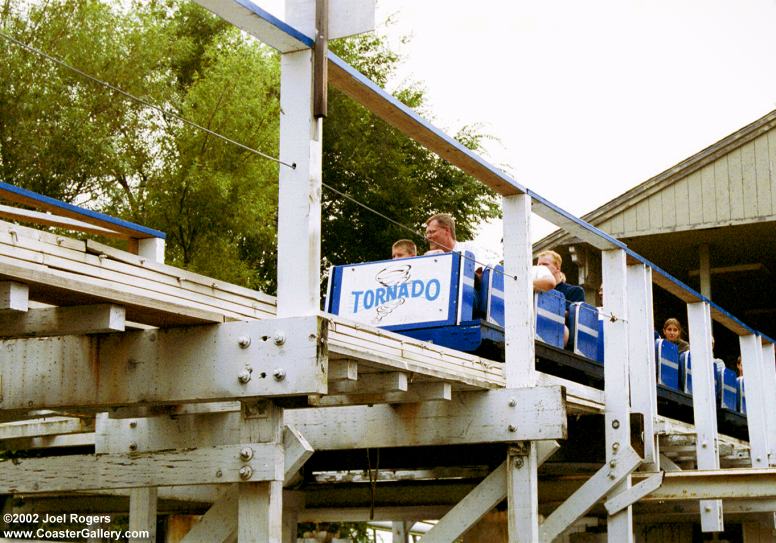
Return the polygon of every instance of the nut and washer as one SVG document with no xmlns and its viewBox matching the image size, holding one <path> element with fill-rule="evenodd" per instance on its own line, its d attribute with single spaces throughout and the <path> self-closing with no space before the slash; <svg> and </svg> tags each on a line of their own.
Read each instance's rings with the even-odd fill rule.
<svg viewBox="0 0 776 543">
<path fill-rule="evenodd" d="M 238 343 L 240 347 L 240 348 L 244 349 L 248 348 L 251 344 L 251 338 L 248 336 L 242 336 L 238 338 Z"/>
<path fill-rule="evenodd" d="M 285 334 L 281 331 L 279 331 L 275 333 L 273 337 L 275 345 L 280 346 L 284 344 L 286 340 Z"/>
<path fill-rule="evenodd" d="M 247 480 L 251 478 L 253 474 L 253 469 L 249 466 L 242 466 L 239 471 L 239 475 L 242 480 Z"/>
<path fill-rule="evenodd" d="M 241 370 L 239 374 L 238 375 L 238 381 L 242 384 L 247 384 L 251 379 L 251 375 L 252 373 L 248 368 Z"/>
<path fill-rule="evenodd" d="M 280 368 L 276 368 L 273 372 L 273 376 L 276 381 L 282 381 L 286 378 L 286 373 L 284 369 Z"/>
<path fill-rule="evenodd" d="M 240 454 L 240 459 L 243 461 L 248 461 L 252 459 L 253 457 L 253 451 L 250 447 L 245 447 L 241 449 Z"/>
</svg>

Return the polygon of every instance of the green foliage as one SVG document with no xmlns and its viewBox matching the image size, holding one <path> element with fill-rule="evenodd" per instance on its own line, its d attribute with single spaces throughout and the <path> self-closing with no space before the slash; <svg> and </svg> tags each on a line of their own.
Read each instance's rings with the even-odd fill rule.
<svg viewBox="0 0 776 543">
<path fill-rule="evenodd" d="M 168 235 L 167 262 L 218 278 L 272 292 L 274 288 L 278 164 L 216 138 L 160 112 L 147 108 L 0 38 L 0 176 L 1 180 L 165 231 Z M 121 3 L 95 0 L 56 0 L 33 2 L 6 0 L 0 12 L 1 30 L 152 103 L 271 156 L 278 155 L 279 63 L 276 54 L 192 3 L 156 0 Z M 470 238 L 478 222 L 499 213 L 495 197 L 481 185 L 408 139 L 341 94 L 332 89 L 324 137 L 324 182 L 417 231 L 430 214 L 444 210 L 456 216 L 460 240 Z M 391 242 L 411 234 L 324 188 L 323 203 L 323 256 L 330 262 L 340 263 L 389 258 Z M 334 51 L 380 85 L 387 85 L 400 61 L 381 37 L 370 34 L 333 43 Z M 424 93 L 418 85 L 398 89 L 396 97 L 414 108 L 423 108 Z M 482 136 L 470 128 L 457 135 L 468 147 L 478 150 Z"/>
</svg>

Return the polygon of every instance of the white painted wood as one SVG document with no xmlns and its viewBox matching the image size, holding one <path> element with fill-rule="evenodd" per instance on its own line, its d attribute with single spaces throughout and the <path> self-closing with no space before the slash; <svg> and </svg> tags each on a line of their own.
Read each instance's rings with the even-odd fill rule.
<svg viewBox="0 0 776 543">
<path fill-rule="evenodd" d="M 138 240 L 138 256 L 157 263 L 163 264 L 165 260 L 165 240 L 161 238 L 144 238 Z"/>
<path fill-rule="evenodd" d="M 356 406 L 289 410 L 284 413 L 285 423 L 294 426 L 309 442 L 315 450 L 322 450 L 476 443 L 528 440 L 563 439 L 566 434 L 566 413 L 560 387 L 534 387 L 534 388 L 457 393 L 453 402 L 423 402 L 416 405 L 390 405 Z"/>
<path fill-rule="evenodd" d="M 604 466 L 589 479 L 562 504 L 546 518 L 540 527 L 540 541 L 550 543 L 567 528 L 588 511 L 602 498 L 612 492 L 640 463 L 640 456 L 627 444 L 621 449 L 619 461 L 613 466 L 609 465 Z"/>
<path fill-rule="evenodd" d="M 31 309 L 23 313 L 0 313 L 0 338 L 53 336 L 108 333 L 125 331 L 125 311 L 123 307 L 111 304 L 100 304 L 98 305 Z"/>
<path fill-rule="evenodd" d="M 338 381 L 329 384 L 328 394 L 377 394 L 389 392 L 402 392 L 408 390 L 408 377 L 407 373 L 401 372 L 388 372 L 390 373 L 370 374 L 369 376 L 357 381 Z"/>
<path fill-rule="evenodd" d="M 282 543 L 282 481 L 271 481 L 259 483 L 243 483 L 239 485 L 237 539 L 238 543 L 253 543 L 257 542 Z"/>
<path fill-rule="evenodd" d="M 730 183 L 727 164 L 727 157 L 722 156 L 713 163 L 714 171 L 715 188 L 716 210 L 717 208 L 716 221 L 719 222 L 728 221 L 731 215 L 730 204 Z"/>
<path fill-rule="evenodd" d="M 773 389 L 766 388 L 762 343 L 760 337 L 755 335 L 739 336 L 740 350 L 743 368 L 746 395 L 747 421 L 749 440 L 751 447 L 751 457 L 752 467 L 763 468 L 769 466 L 768 417 L 775 413 L 767 410 L 769 406 L 766 397 L 774 393 Z"/>
<path fill-rule="evenodd" d="M 329 360 L 328 375 L 329 382 L 345 380 L 350 381 L 358 381 L 358 363 L 353 360 Z"/>
<path fill-rule="evenodd" d="M 769 391 L 776 391 L 776 354 L 773 344 L 764 344 L 762 348 L 764 390 Z M 772 417 L 766 417 L 767 431 L 769 464 L 776 467 L 776 419 Z M 776 413 L 776 394 L 765 394 L 765 412 L 771 414 Z M 774 147 L 774 152 L 776 152 L 776 147 Z"/>
<path fill-rule="evenodd" d="M 245 464 L 252 467 L 251 481 L 282 480 L 283 453 L 281 447 L 274 444 L 253 443 L 244 445 L 229 445 L 179 451 L 168 451 L 140 454 L 77 455 L 48 458 L 29 458 L 16 463 L 0 462 L 0 489 L 5 493 L 27 493 L 147 487 L 152 485 L 159 486 L 226 483 L 242 481 L 239 471 Z M 240 452 L 244 446 L 254 450 L 254 458 L 248 463 L 240 461 Z"/>
<path fill-rule="evenodd" d="M 283 543 L 296 543 L 297 539 L 299 516 L 304 509 L 305 499 L 304 492 L 284 491 L 283 496 Z"/>
<path fill-rule="evenodd" d="M 772 468 L 762 469 L 744 468 L 742 469 L 690 470 L 678 472 L 666 473 L 662 485 L 643 500 L 651 502 L 660 501 L 685 501 L 693 499 L 710 500 L 722 499 L 727 500 L 766 498 L 770 507 L 774 506 L 774 490 L 776 483 L 776 469 Z"/>
<path fill-rule="evenodd" d="M 94 420 L 80 418 L 51 416 L 50 417 L 0 424 L 0 440 L 25 438 L 42 436 L 61 435 L 78 433 L 93 432 L 95 428 Z"/>
<path fill-rule="evenodd" d="M 525 194 L 502 197 L 505 277 L 504 283 L 505 311 L 505 361 L 504 368 L 507 388 L 532 387 L 536 381 L 535 358 L 535 318 L 533 312 L 533 289 L 530 272 L 532 261 L 532 249 L 530 233 L 531 197 Z"/>
<path fill-rule="evenodd" d="M 281 80 L 280 161 L 297 165 L 294 169 L 280 165 L 279 176 L 278 240 L 277 249 L 278 316 L 307 315 L 318 313 L 320 290 L 320 251 L 322 158 L 322 122 L 313 118 L 312 52 L 307 50 L 281 55 Z M 296 19 L 296 13 L 287 10 L 290 23 L 302 31 L 314 29 L 314 11 L 303 20 Z"/>
<path fill-rule="evenodd" d="M 257 13 L 242 6 L 237 2 L 226 2 L 222 0 L 196 0 L 198 4 L 211 11 L 215 14 L 282 53 L 307 49 L 309 46 L 297 37 L 292 36 L 284 29 L 282 25 L 274 24 L 271 18 L 258 15 Z M 312 36 L 312 32 L 308 32 L 307 37 Z M 303 31 L 300 27 L 299 31 Z"/>
<path fill-rule="evenodd" d="M 753 217 L 758 215 L 758 207 L 757 176 L 755 166 L 755 150 L 754 141 L 750 141 L 741 148 L 741 157 L 742 173 L 744 209 L 748 217 Z"/>
<path fill-rule="evenodd" d="M 72 218 L 26 209 L 4 205 L 0 205 L 0 217 L 12 220 L 19 220 L 23 222 L 52 226 L 92 233 L 99 234 L 111 237 L 118 237 L 125 238 L 128 236 L 123 233 L 117 233 L 111 230 Z"/>
<path fill-rule="evenodd" d="M 708 164 L 702 168 L 700 172 L 701 180 L 701 199 L 698 203 L 702 203 L 702 219 L 704 223 L 715 223 L 717 219 L 713 164 Z"/>
<path fill-rule="evenodd" d="M 768 148 L 767 134 L 763 134 L 754 140 L 755 166 L 755 171 L 757 183 L 757 212 L 759 216 L 769 216 L 772 212 L 771 201 L 773 181 L 771 177 L 770 167 L 770 160 Z"/>
<path fill-rule="evenodd" d="M 208 510 L 184 537 L 180 543 L 224 543 L 233 539 L 235 535 L 237 524 L 237 485 L 231 485 L 223 494 Z"/>
<path fill-rule="evenodd" d="M 741 155 L 741 148 L 733 149 L 727 156 L 726 160 L 728 168 L 728 177 L 730 196 L 730 218 L 734 220 L 746 217 L 746 211 L 744 208 L 744 202 L 742 172 Z"/>
<path fill-rule="evenodd" d="M 338 395 L 312 396 L 308 397 L 308 404 L 312 406 L 325 407 L 356 405 L 370 405 L 384 403 L 392 404 L 413 403 L 438 400 L 443 401 L 450 401 L 452 397 L 452 384 L 445 382 L 420 382 L 408 384 L 406 391 L 394 391 L 363 393 L 358 389 L 352 394 L 347 393 Z"/>
<path fill-rule="evenodd" d="M 0 366 L 2 381 L 2 406 L 5 410 L 85 406 L 99 407 L 114 405 L 203 402 L 262 396 L 323 393 L 326 389 L 325 366 L 318 343 L 321 321 L 316 317 L 297 318 L 227 323 L 219 325 L 134 332 L 106 336 L 98 341 L 87 336 L 55 338 L 5 340 L 5 357 L 10 363 Z M 276 345 L 275 336 L 284 338 L 282 345 Z M 245 337 L 251 343 L 246 347 L 240 347 Z"/>
<path fill-rule="evenodd" d="M 662 218 L 663 228 L 674 228 L 676 225 L 675 189 L 672 185 L 659 193 L 662 211 Z M 622 229 L 626 232 L 628 230 Z"/>
<path fill-rule="evenodd" d="M 703 195 L 701 171 L 697 170 L 691 174 L 688 178 L 689 221 L 689 225 L 695 225 L 702 224 L 704 216 L 703 211 Z"/>
<path fill-rule="evenodd" d="M 292 426 L 285 426 L 283 433 L 284 463 L 284 484 L 288 484 L 290 480 L 294 477 L 304 464 L 313 454 L 314 450 L 305 437 Z"/>
<path fill-rule="evenodd" d="M 634 504 L 642 498 L 661 486 L 663 478 L 663 472 L 658 472 L 637 484 L 626 491 L 611 497 L 605 502 L 605 508 L 611 516 Z"/>
<path fill-rule="evenodd" d="M 697 433 L 696 456 L 698 469 L 716 469 L 720 468 L 719 459 L 718 439 L 713 371 L 714 367 L 711 340 L 711 320 L 709 304 L 702 302 L 695 302 L 687 304 L 689 335 L 692 339 L 690 351 L 692 360 L 693 384 L 693 406 L 694 420 Z M 704 532 L 720 531 L 724 529 L 721 500 L 701 501 L 701 525 Z"/>
<path fill-rule="evenodd" d="M 399 520 L 401 521 L 392 521 L 392 543 L 410 543 L 410 529 L 412 525 L 412 521 Z"/>
<path fill-rule="evenodd" d="M 622 454 L 630 449 L 630 371 L 628 286 L 625 251 L 619 250 L 603 251 L 602 258 L 604 313 L 614 316 L 605 322 L 604 327 L 605 357 L 604 366 L 605 416 L 605 435 L 606 459 L 609 466 L 617 465 L 623 461 Z M 610 543 L 630 542 L 633 538 L 632 511 L 630 507 L 607 518 L 607 538 Z M 630 480 L 627 474 L 617 486 L 612 487 L 611 492 L 616 494 L 630 490 Z"/>
<path fill-rule="evenodd" d="M 26 284 L 9 281 L 0 281 L 0 311 L 7 310 L 18 312 L 24 312 L 28 311 L 29 303 L 29 292 Z"/>
<path fill-rule="evenodd" d="M 632 411 L 642 414 L 644 427 L 644 464 L 646 469 L 658 469 L 659 464 L 658 460 L 659 450 L 655 425 L 657 417 L 656 370 L 654 352 L 653 326 L 654 320 L 653 313 L 651 269 L 641 264 L 627 266 L 627 288 L 629 321 L 628 332 L 628 342 L 630 369 L 629 375 L 631 395 Z"/>
<path fill-rule="evenodd" d="M 535 443 L 526 441 L 520 449 L 510 448 L 507 458 L 507 483 L 508 523 L 508 539 L 510 543 L 532 543 L 538 541 L 539 537 L 538 490 L 538 471 L 537 448 Z"/>
<path fill-rule="evenodd" d="M 147 537 L 137 537 L 129 538 L 129 543 L 155 543 L 156 539 L 157 499 L 157 487 L 144 487 L 130 489 L 129 530 L 135 532 L 147 532 Z"/>
</svg>

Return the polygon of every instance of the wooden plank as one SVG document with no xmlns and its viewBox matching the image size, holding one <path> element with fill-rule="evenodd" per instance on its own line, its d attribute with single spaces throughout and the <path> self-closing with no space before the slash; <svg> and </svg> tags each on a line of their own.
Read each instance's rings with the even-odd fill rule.
<svg viewBox="0 0 776 543">
<path fill-rule="evenodd" d="M 687 178 L 682 178 L 676 182 L 673 186 L 674 201 L 676 217 L 675 224 L 678 226 L 688 226 L 690 222 L 689 212 L 690 214 L 690 203 L 688 193 L 688 182 Z"/>
<path fill-rule="evenodd" d="M 561 387 L 535 387 L 531 388 L 492 390 L 485 392 L 457 392 L 454 401 L 423 402 L 415 404 L 331 407 L 288 410 L 284 413 L 285 424 L 294 426 L 310 443 L 315 450 L 323 450 L 498 442 L 537 439 L 555 439 L 566 433 L 566 412 Z M 373 428 L 380 428 L 381 432 L 375 432 Z"/>
<path fill-rule="evenodd" d="M 244 481 L 239 469 L 247 465 L 252 468 L 251 481 L 281 480 L 282 476 L 278 469 L 282 464 L 282 448 L 275 444 L 253 443 L 200 448 L 196 449 L 147 453 L 84 455 L 20 459 L 15 462 L 0 462 L 0 493 L 26 493 L 24 494 L 165 486 L 234 483 Z M 240 459 L 240 451 L 247 446 L 254 451 L 253 458 L 247 462 Z"/>
<path fill-rule="evenodd" d="M 111 406 L 169 404 L 244 399 L 265 396 L 285 396 L 323 393 L 326 389 L 325 351 L 317 341 L 327 333 L 318 317 L 237 322 L 218 325 L 156 330 L 107 335 L 98 339 L 88 336 L 67 336 L 55 338 L 5 340 L 4 363 L 0 368 L 2 380 L 2 410 L 24 412 L 31 409 L 64 408 L 102 408 Z M 272 338 L 281 331 L 286 338 L 282 345 L 276 345 Z"/>
<path fill-rule="evenodd" d="M 315 396 L 308 399 L 310 405 L 322 407 L 353 405 L 394 404 L 407 403 L 413 403 L 438 400 L 447 401 L 452 400 L 452 384 L 443 382 L 421 382 L 409 384 L 407 391 L 394 391 L 367 393 L 347 393 L 336 395 L 329 394 L 321 397 Z"/>
<path fill-rule="evenodd" d="M 125 330 L 125 311 L 123 307 L 110 304 L 98 304 L 100 305 L 61 307 L 36 309 L 29 310 L 25 313 L 15 314 L 0 313 L 0 338 L 54 336 L 119 332 Z"/>
<path fill-rule="evenodd" d="M 101 235 L 108 237 L 114 237 L 124 239 L 129 238 L 126 234 L 116 232 L 112 230 L 95 226 L 85 222 L 70 218 L 53 215 L 16 207 L 0 205 L 0 217 L 7 219 L 16 220 L 32 224 L 51 226 Z"/>
<path fill-rule="evenodd" d="M 274 314 L 274 308 L 276 304 L 275 298 L 262 292 L 250 289 L 179 268 L 154 262 L 134 254 L 111 247 L 92 240 L 86 240 L 86 252 L 97 255 L 101 255 L 105 258 L 130 265 L 134 267 L 139 267 L 168 276 L 178 282 L 183 284 L 183 288 L 190 288 L 194 285 L 210 289 L 211 293 L 227 293 L 236 295 L 238 299 L 248 299 L 273 307 L 270 312 Z M 201 293 L 201 290 L 194 290 Z"/>
<path fill-rule="evenodd" d="M 770 160 L 767 135 L 762 135 L 754 140 L 755 168 L 755 172 L 757 188 L 757 215 L 761 217 L 765 217 L 773 214 L 773 209 L 771 205 L 772 187 L 774 181 L 771 176 L 770 165 Z"/>
<path fill-rule="evenodd" d="M 730 193 L 730 182 L 727 161 L 727 157 L 722 157 L 713 163 L 714 169 L 715 197 L 717 210 L 716 222 L 722 222 L 730 220 L 731 216 Z"/>
<path fill-rule="evenodd" d="M 642 201 L 635 205 L 638 219 L 637 220 L 637 227 L 638 231 L 645 231 L 649 230 L 651 225 L 650 218 L 650 213 L 649 204 L 647 200 Z"/>
<path fill-rule="evenodd" d="M 623 231 L 626 235 L 632 234 L 638 231 L 638 215 L 636 206 L 632 206 L 624 210 L 623 215 L 624 228 Z"/>
<path fill-rule="evenodd" d="M 776 190 L 774 190 L 773 186 L 776 182 L 776 130 L 771 130 L 767 133 L 768 151 L 769 174 L 771 190 L 771 214 L 776 213 Z"/>
<path fill-rule="evenodd" d="M 142 488 L 130 488 L 129 530 L 133 532 L 145 532 L 145 537 L 129 537 L 129 543 L 154 543 L 156 539 L 157 507 L 157 487 L 146 487 Z"/>
<path fill-rule="evenodd" d="M 16 312 L 24 312 L 28 311 L 29 305 L 29 290 L 27 285 L 12 281 L 0 281 L 0 311 L 6 310 Z M 0 313 L 0 318 L 2 318 L 2 313 Z"/>
<path fill-rule="evenodd" d="M 687 177 L 688 187 L 689 213 L 689 225 L 698 225 L 703 223 L 703 192 L 701 175 L 700 171 L 696 171 Z"/>
<path fill-rule="evenodd" d="M 173 303 L 183 303 L 201 307 L 206 310 L 217 311 L 234 318 L 240 318 L 244 315 L 253 318 L 262 317 L 262 314 L 243 305 L 233 304 L 222 299 L 215 299 L 209 295 L 201 295 L 182 289 L 178 283 L 167 277 L 163 277 L 168 282 L 159 282 L 157 277 L 142 277 L 144 269 L 140 268 L 132 269 L 126 265 L 116 264 L 98 257 L 70 250 L 48 246 L 29 240 L 24 244 L 9 245 L 0 234 L 0 255 L 46 266 L 53 274 L 61 270 L 88 279 L 93 278 L 108 281 L 112 286 L 163 298 Z M 124 268 L 118 271 L 110 270 L 110 266 Z"/>
<path fill-rule="evenodd" d="M 697 201 L 702 207 L 702 222 L 706 224 L 717 222 L 717 215 L 714 176 L 714 168 L 712 163 L 703 167 L 700 172 L 701 180 L 701 199 Z"/>
<path fill-rule="evenodd" d="M 676 214 L 675 197 L 675 186 L 669 186 L 660 193 L 659 192 L 662 211 L 662 220 L 663 228 L 668 229 L 672 229 L 676 227 L 677 218 Z"/>
<path fill-rule="evenodd" d="M 353 360 L 345 359 L 343 360 L 329 360 L 329 382 L 340 381 L 358 381 L 358 363 Z"/>
<path fill-rule="evenodd" d="M 746 212 L 744 206 L 744 197 L 742 165 L 742 150 L 738 148 L 731 151 L 726 157 L 728 169 L 728 173 L 730 200 L 730 217 L 732 220 L 746 218 Z"/>
<path fill-rule="evenodd" d="M 663 227 L 662 219 L 662 215 L 661 202 L 659 194 L 650 197 L 647 201 L 649 206 L 650 214 L 650 227 L 653 229 L 659 229 Z"/>
<path fill-rule="evenodd" d="M 398 392 L 407 391 L 408 387 L 408 377 L 407 373 L 401 372 L 387 372 L 389 373 L 371 374 L 369 378 L 355 381 L 336 381 L 329 384 L 328 394 L 380 394 L 388 392 Z"/>
<path fill-rule="evenodd" d="M 238 491 L 236 486 L 232 486 L 225 491 L 220 499 L 214 502 L 210 508 L 183 538 L 180 543 L 225 543 L 233 539 L 237 526 L 237 507 Z"/>
<path fill-rule="evenodd" d="M 221 313 L 201 308 L 189 303 L 176 303 L 161 295 L 151 296 L 142 290 L 126 286 L 118 287 L 109 281 L 86 277 L 60 270 L 53 271 L 43 266 L 22 261 L 17 259 L 0 256 L 0 279 L 11 279 L 26 283 L 30 289 L 30 297 L 35 300 L 58 305 L 77 305 L 107 303 L 113 303 L 125 306 L 127 320 L 160 326 L 224 322 L 225 316 Z"/>
<path fill-rule="evenodd" d="M 280 542 L 282 537 L 282 496 L 283 490 L 281 481 L 266 481 L 268 482 L 245 483 L 238 485 L 239 492 L 238 496 L 237 543 L 267 542 L 272 543 Z"/>
<path fill-rule="evenodd" d="M 512 195 L 525 192 L 523 188 L 501 170 L 491 165 L 459 143 L 438 130 L 407 107 L 365 78 L 330 53 L 329 58 L 329 83 L 347 95 L 379 117 L 451 164 L 476 178 L 500 194 L 505 195 Z"/>
<path fill-rule="evenodd" d="M 0 221 L 0 232 L 9 234 L 13 238 L 19 239 L 22 238 L 28 238 L 55 246 L 73 249 L 83 252 L 86 246 L 84 241 L 71 238 L 36 229 L 15 224 L 4 221 Z"/>
<path fill-rule="evenodd" d="M 755 218 L 759 216 L 758 189 L 757 173 L 755 163 L 755 146 L 753 140 L 741 148 L 742 170 L 744 208 L 746 218 Z"/>
<path fill-rule="evenodd" d="M 71 417 L 63 417 L 55 416 L 38 419 L 6 423 L 0 424 L 0 440 L 26 438 L 42 436 L 71 434 L 78 433 L 93 432 L 95 428 L 94 420 Z"/>
</svg>

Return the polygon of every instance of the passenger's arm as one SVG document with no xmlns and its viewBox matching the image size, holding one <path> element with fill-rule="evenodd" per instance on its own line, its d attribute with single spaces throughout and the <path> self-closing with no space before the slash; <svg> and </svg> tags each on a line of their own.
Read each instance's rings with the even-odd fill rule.
<svg viewBox="0 0 776 543">
<path fill-rule="evenodd" d="M 536 291 L 547 291 L 553 289 L 556 285 L 556 281 L 552 273 L 548 267 L 543 265 L 532 266 L 533 288 Z"/>
</svg>

